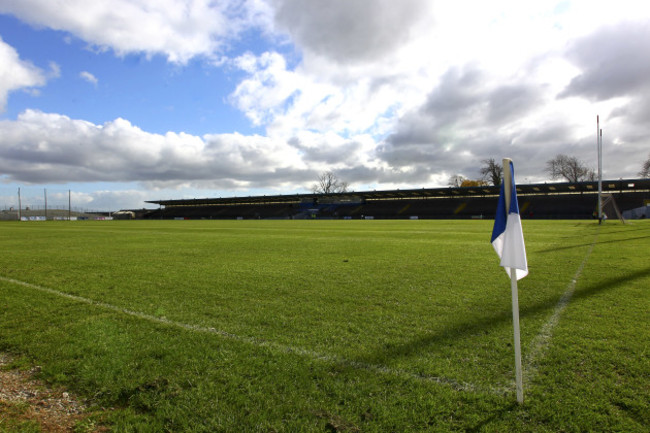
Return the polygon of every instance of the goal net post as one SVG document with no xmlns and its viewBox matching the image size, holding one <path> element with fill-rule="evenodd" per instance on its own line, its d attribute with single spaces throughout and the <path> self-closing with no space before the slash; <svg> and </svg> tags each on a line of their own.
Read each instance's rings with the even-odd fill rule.
<svg viewBox="0 0 650 433">
<path fill-rule="evenodd" d="M 618 218 L 625 225 L 625 220 L 620 211 L 618 207 L 614 198 L 613 194 L 602 194 L 602 202 L 601 206 L 603 218 L 603 220 L 608 219 L 614 218 Z"/>
</svg>

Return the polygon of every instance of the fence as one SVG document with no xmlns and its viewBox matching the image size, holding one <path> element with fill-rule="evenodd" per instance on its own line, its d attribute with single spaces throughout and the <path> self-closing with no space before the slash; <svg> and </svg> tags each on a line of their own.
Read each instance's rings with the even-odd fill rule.
<svg viewBox="0 0 650 433">
<path fill-rule="evenodd" d="M 88 214 L 94 214 L 98 213 L 79 205 L 79 195 L 68 189 L 58 189 L 38 187 L 23 187 L 11 188 L 5 187 L 0 189 L 0 220 L 17 220 L 21 219 L 34 220 L 71 219 Z"/>
</svg>

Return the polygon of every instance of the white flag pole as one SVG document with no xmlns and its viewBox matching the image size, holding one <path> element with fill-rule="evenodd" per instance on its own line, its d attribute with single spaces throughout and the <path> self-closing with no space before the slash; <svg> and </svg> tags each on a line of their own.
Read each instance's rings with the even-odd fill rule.
<svg viewBox="0 0 650 433">
<path fill-rule="evenodd" d="M 513 318 L 514 336 L 515 358 L 516 386 L 517 403 L 523 404 L 523 384 L 521 360 L 520 332 L 519 321 L 518 291 L 516 269 L 510 267 Z M 510 167 L 512 160 L 508 158 L 504 158 L 502 162 L 503 166 L 504 180 L 504 186 L 506 213 L 508 215 L 510 207 L 512 182 L 511 175 L 511 171 Z"/>
</svg>

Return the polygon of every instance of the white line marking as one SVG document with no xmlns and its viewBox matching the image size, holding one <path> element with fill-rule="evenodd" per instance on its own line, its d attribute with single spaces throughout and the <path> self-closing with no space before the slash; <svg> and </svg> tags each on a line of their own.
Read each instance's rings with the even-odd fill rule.
<svg viewBox="0 0 650 433">
<path fill-rule="evenodd" d="M 574 293 L 576 284 L 597 242 L 599 231 L 597 231 L 595 237 L 586 254 L 569 284 L 555 307 L 552 315 L 542 327 L 539 333 L 531 342 L 529 351 L 524 362 L 523 375 L 524 386 L 530 385 L 536 377 L 539 364 L 551 342 L 553 331 L 559 321 L 561 314 L 567 306 Z"/>
<path fill-rule="evenodd" d="M 0 276 L 0 280 L 68 299 L 130 316 L 155 323 L 179 328 L 193 332 L 213 334 L 228 339 L 284 353 L 290 353 L 314 360 L 345 366 L 360 370 L 364 370 L 398 377 L 402 379 L 436 383 L 448 386 L 458 391 L 475 392 L 482 392 L 501 395 L 508 392 L 508 389 L 480 386 L 443 377 L 422 375 L 398 369 L 393 369 L 385 366 L 365 363 L 348 359 L 334 355 L 329 355 L 298 347 L 280 344 L 252 337 L 246 337 L 213 328 L 183 323 L 115 306 L 104 302 L 98 301 L 46 287 L 6 277 Z"/>
</svg>

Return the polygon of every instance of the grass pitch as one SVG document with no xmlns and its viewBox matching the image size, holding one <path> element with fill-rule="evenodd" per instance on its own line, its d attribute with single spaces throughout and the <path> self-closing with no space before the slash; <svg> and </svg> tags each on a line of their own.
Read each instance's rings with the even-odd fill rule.
<svg viewBox="0 0 650 433">
<path fill-rule="evenodd" d="M 489 242 L 492 221 L 140 221 L 5 223 L 0 225 L 0 350 L 22 355 L 24 362 L 42 365 L 41 378 L 67 386 L 106 410 L 102 420 L 116 431 L 233 432 L 578 431 L 648 431 L 650 424 L 650 379 L 649 344 L 650 268 L 648 264 L 650 222 L 596 224 L 590 221 L 523 221 L 530 275 L 518 283 L 525 382 L 525 404 L 515 404 L 510 290 L 508 278 Z"/>
</svg>

